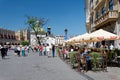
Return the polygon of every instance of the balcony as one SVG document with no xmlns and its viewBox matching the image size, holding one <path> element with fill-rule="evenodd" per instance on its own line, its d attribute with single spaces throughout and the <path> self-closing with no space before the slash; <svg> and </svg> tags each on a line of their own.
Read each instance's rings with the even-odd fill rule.
<svg viewBox="0 0 120 80">
<path fill-rule="evenodd" d="M 90 22 L 86 22 L 86 27 L 90 27 Z"/>
<path fill-rule="evenodd" d="M 102 3 L 105 3 L 106 0 L 96 0 L 95 4 L 94 9 L 96 9 L 100 6 L 104 4 Z"/>
<path fill-rule="evenodd" d="M 98 20 L 95 20 L 94 24 L 96 25 L 94 26 L 95 28 L 103 25 L 107 23 L 112 21 L 116 21 L 118 17 L 118 11 L 116 10 L 111 10 L 113 11 L 108 11 L 97 19 Z"/>
</svg>

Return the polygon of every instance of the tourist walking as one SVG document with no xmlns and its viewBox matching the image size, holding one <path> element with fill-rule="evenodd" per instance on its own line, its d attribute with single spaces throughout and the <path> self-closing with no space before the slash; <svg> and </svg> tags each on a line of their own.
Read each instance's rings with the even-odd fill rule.
<svg viewBox="0 0 120 80">
<path fill-rule="evenodd" d="M 29 49 L 33 50 L 31 51 L 34 52 L 34 46 L 29 46 Z"/>
<path fill-rule="evenodd" d="M 56 48 L 56 51 L 59 57 L 60 57 L 60 50 L 58 45 Z"/>
<path fill-rule="evenodd" d="M 62 55 L 64 61 L 66 58 L 66 47 L 63 47 L 62 52 L 63 57 Z"/>
<path fill-rule="evenodd" d="M 52 56 L 55 57 L 55 46 L 56 45 L 52 44 Z"/>
<path fill-rule="evenodd" d="M 39 56 L 43 55 L 42 54 L 43 48 L 41 44 L 39 46 Z"/>
<path fill-rule="evenodd" d="M 14 49 L 14 55 L 17 56 L 17 46 L 15 46 Z"/>
<path fill-rule="evenodd" d="M 45 56 L 46 54 L 46 47 L 43 43 L 43 52 L 42 52 Z"/>
<path fill-rule="evenodd" d="M 21 50 L 20 46 L 17 46 L 17 54 L 20 58 L 20 50 Z"/>
<path fill-rule="evenodd" d="M 47 44 L 46 48 L 48 59 L 50 56 L 50 48 L 49 44 Z"/>
<path fill-rule="evenodd" d="M 5 47 L 4 45 L 5 51 L 5 56 L 7 56 L 8 48 L 7 44 Z"/>
<path fill-rule="evenodd" d="M 31 47 L 27 46 L 28 47 L 26 47 L 28 54 L 30 49 L 29 48 Z"/>
<path fill-rule="evenodd" d="M 22 56 L 25 57 L 25 48 L 26 47 L 22 46 Z"/>
<path fill-rule="evenodd" d="M 34 47 L 34 51 L 37 52 L 38 50 L 38 46 L 36 44 Z"/>
<path fill-rule="evenodd" d="M 5 59 L 6 50 L 3 45 L 2 47 L 1 45 L 1 50 L 0 48 L 1 52 L 1 55 L 2 59 Z"/>
</svg>

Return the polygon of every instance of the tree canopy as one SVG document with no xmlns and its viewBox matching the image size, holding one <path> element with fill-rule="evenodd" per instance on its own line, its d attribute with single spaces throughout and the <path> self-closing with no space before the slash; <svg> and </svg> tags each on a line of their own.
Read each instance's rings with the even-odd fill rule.
<svg viewBox="0 0 120 80">
<path fill-rule="evenodd" d="M 43 27 L 46 23 L 48 21 L 44 18 L 39 18 L 35 17 L 27 16 L 27 20 L 28 28 L 29 26 L 30 30 L 32 30 L 32 31 L 35 35 L 39 45 L 40 43 L 41 45 L 40 39 L 41 41 L 41 38 L 37 36 L 40 35 L 45 34 L 45 30 L 44 32 Z"/>
</svg>

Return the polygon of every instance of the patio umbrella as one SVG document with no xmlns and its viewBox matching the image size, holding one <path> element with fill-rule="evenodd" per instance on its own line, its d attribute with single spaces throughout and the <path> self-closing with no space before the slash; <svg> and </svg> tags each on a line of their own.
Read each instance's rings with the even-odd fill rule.
<svg viewBox="0 0 120 80">
<path fill-rule="evenodd" d="M 81 37 L 81 35 L 76 36 L 73 40 L 75 41 L 73 42 L 79 43 L 80 41 L 79 40 Z"/>
<path fill-rule="evenodd" d="M 117 35 L 109 32 L 102 29 L 100 29 L 96 31 L 92 33 L 91 33 L 89 37 L 92 39 L 90 40 L 96 41 L 109 40 L 116 40 L 120 39 L 120 36 Z"/>
<path fill-rule="evenodd" d="M 68 43 L 74 43 L 74 41 L 76 37 L 74 37 L 69 39 L 65 42 Z"/>
<path fill-rule="evenodd" d="M 86 33 L 82 35 L 81 36 L 79 40 L 81 42 L 86 42 L 90 40 L 90 34 L 88 33 Z"/>
</svg>

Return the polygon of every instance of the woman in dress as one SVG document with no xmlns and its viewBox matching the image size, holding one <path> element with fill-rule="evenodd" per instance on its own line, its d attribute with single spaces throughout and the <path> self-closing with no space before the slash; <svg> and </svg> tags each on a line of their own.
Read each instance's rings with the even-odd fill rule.
<svg viewBox="0 0 120 80">
<path fill-rule="evenodd" d="M 22 55 L 24 58 L 25 54 L 25 48 L 26 47 L 22 46 Z"/>
</svg>

